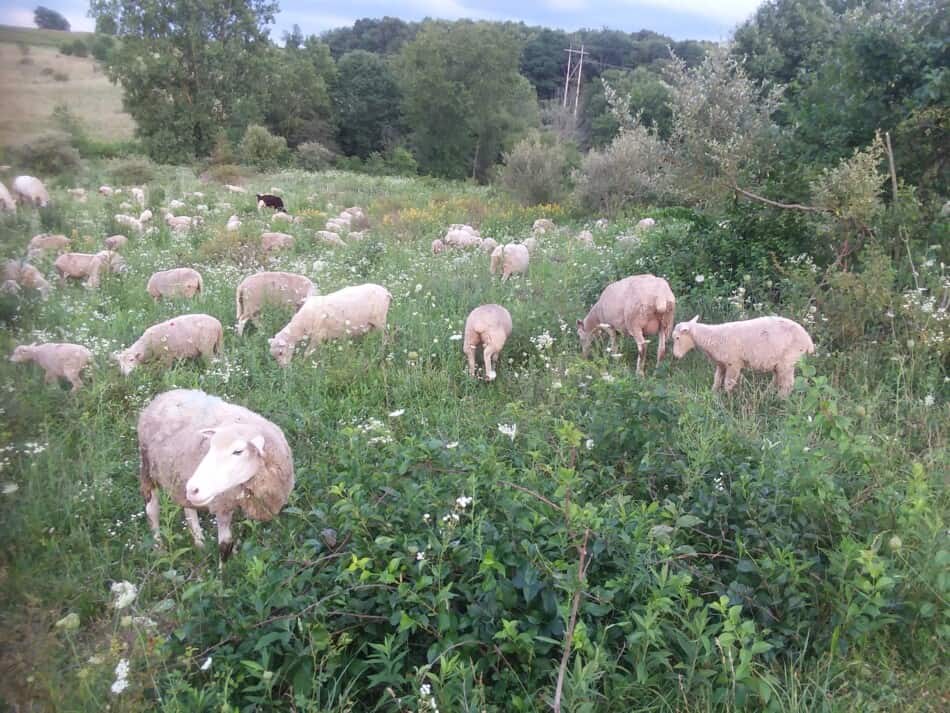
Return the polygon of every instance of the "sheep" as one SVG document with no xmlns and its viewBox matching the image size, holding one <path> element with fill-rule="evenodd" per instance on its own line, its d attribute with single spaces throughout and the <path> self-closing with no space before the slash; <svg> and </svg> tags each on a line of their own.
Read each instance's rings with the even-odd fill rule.
<svg viewBox="0 0 950 713">
<path fill-rule="evenodd" d="M 476 374 L 476 349 L 481 344 L 486 381 L 493 381 L 496 377 L 496 368 L 500 354 L 512 330 L 512 320 L 509 312 L 502 306 L 495 304 L 487 304 L 475 308 L 467 317 L 464 329 L 463 353 L 467 356 L 470 376 L 474 378 Z"/>
<path fill-rule="evenodd" d="M 25 261 L 9 260 L 3 264 L 2 279 L 6 291 L 17 293 L 20 288 L 32 289 L 38 291 L 44 300 L 48 298 L 51 286 L 38 269 Z"/>
<path fill-rule="evenodd" d="M 529 253 L 533 254 L 537 248 L 538 244 L 538 240 L 534 237 L 529 237 L 522 241 L 522 243 Z"/>
<path fill-rule="evenodd" d="M 17 346 L 10 357 L 10 361 L 16 363 L 35 362 L 45 371 L 44 383 L 48 384 L 55 382 L 59 379 L 67 379 L 72 386 L 71 392 L 76 392 L 83 384 L 80 377 L 80 372 L 89 365 L 93 357 L 92 352 L 84 346 L 67 343 L 52 343 L 34 344 Z"/>
<path fill-rule="evenodd" d="M 325 230 L 336 233 L 345 233 L 349 231 L 350 227 L 350 221 L 339 218 L 333 218 L 326 221 L 325 226 Z"/>
<path fill-rule="evenodd" d="M 645 231 L 655 227 L 656 221 L 652 218 L 645 218 L 640 220 L 637 224 L 636 229 L 640 231 Z"/>
<path fill-rule="evenodd" d="M 234 512 L 239 509 L 250 519 L 265 521 L 273 519 L 285 505 L 294 486 L 294 469 L 292 453 L 281 429 L 258 414 L 198 390 L 174 389 L 158 395 L 141 411 L 137 428 L 140 458 L 140 486 L 150 527 L 157 541 L 159 537 L 159 488 L 183 509 L 196 546 L 203 547 L 204 539 L 197 510 L 208 510 L 217 522 L 219 554 L 223 563 L 233 550 L 231 525 Z"/>
<path fill-rule="evenodd" d="M 259 209 L 263 207 L 271 208 L 277 210 L 283 211 L 285 206 L 282 199 L 278 196 L 271 194 L 256 194 L 256 198 Z"/>
<path fill-rule="evenodd" d="M 240 186 L 229 184 L 225 184 L 225 188 L 230 192 L 235 193 L 247 193 L 246 188 Z"/>
<path fill-rule="evenodd" d="M 165 222 L 174 232 L 184 232 L 189 230 L 193 227 L 198 226 L 202 221 L 201 217 L 175 216 L 170 213 L 165 213 Z"/>
<path fill-rule="evenodd" d="M 244 279 L 236 289 L 236 308 L 237 318 L 236 333 L 241 336 L 248 321 L 260 326 L 258 318 L 262 309 L 265 304 L 291 305 L 296 312 L 307 298 L 318 294 L 317 290 L 310 279 L 302 275 L 285 272 L 259 272 Z"/>
<path fill-rule="evenodd" d="M 353 231 L 347 234 L 347 239 L 354 242 L 358 242 L 364 240 L 366 236 L 366 230 L 360 231 Z"/>
<path fill-rule="evenodd" d="M 308 298 L 287 325 L 269 341 L 270 351 L 280 366 L 285 367 L 290 363 L 296 343 L 307 339 L 309 343 L 304 356 L 309 356 L 322 342 L 347 336 L 358 336 L 375 329 L 385 332 L 388 311 L 392 298 L 390 292 L 380 285 L 370 283 L 362 285 L 347 287 L 325 296 L 313 296 Z"/>
<path fill-rule="evenodd" d="M 535 220 L 532 227 L 532 232 L 537 235 L 553 232 L 556 228 L 554 222 L 546 218 L 540 218 Z"/>
<path fill-rule="evenodd" d="M 585 318 L 577 321 L 577 331 L 582 347 L 582 354 L 587 358 L 593 337 L 600 331 L 605 331 L 609 337 L 611 353 L 616 349 L 616 331 L 632 336 L 636 341 L 638 350 L 637 373 L 643 376 L 646 350 L 646 342 L 644 335 L 658 334 L 657 365 L 662 359 L 666 350 L 666 341 L 669 337 L 673 327 L 675 312 L 675 298 L 666 280 L 649 274 L 628 277 L 610 284 L 604 290 Z"/>
<path fill-rule="evenodd" d="M 130 215 L 120 213 L 113 216 L 115 224 L 130 228 L 136 233 L 141 234 L 144 230 L 144 226 L 140 219 Z"/>
<path fill-rule="evenodd" d="M 271 220 L 277 222 L 286 222 L 290 223 L 294 222 L 294 218 L 287 213 L 282 211 L 277 211 L 272 216 Z"/>
<path fill-rule="evenodd" d="M 170 211 L 178 210 L 182 209 L 186 207 L 186 203 L 178 199 L 174 199 L 169 202 L 168 209 Z"/>
<path fill-rule="evenodd" d="M 199 358 L 209 359 L 215 355 L 220 355 L 223 344 L 223 328 L 218 320 L 206 314 L 186 314 L 167 320 L 146 329 L 140 338 L 124 350 L 115 352 L 112 357 L 118 362 L 122 375 L 129 375 L 137 365 L 154 360 L 169 366 L 176 359 Z"/>
<path fill-rule="evenodd" d="M 86 190 L 80 187 L 67 189 L 67 193 L 81 203 L 85 203 L 87 199 Z"/>
<path fill-rule="evenodd" d="M 431 244 L 431 250 L 433 254 L 441 254 L 445 249 L 445 243 L 440 239 L 434 239 Z"/>
<path fill-rule="evenodd" d="M 475 247 L 480 245 L 482 241 L 481 237 L 471 232 L 465 230 L 452 228 L 448 231 L 443 239 L 444 244 L 454 247 L 461 248 Z"/>
<path fill-rule="evenodd" d="M 22 175 L 16 177 L 12 184 L 12 193 L 18 202 L 22 202 L 41 207 L 46 207 L 49 202 L 49 195 L 44 185 L 38 178 L 32 176 Z"/>
<path fill-rule="evenodd" d="M 67 278 L 78 279 L 86 279 L 86 287 L 98 287 L 103 269 L 116 273 L 126 270 L 126 263 L 117 252 L 104 250 L 94 254 L 80 253 L 64 253 L 57 258 L 54 265 L 63 283 Z"/>
<path fill-rule="evenodd" d="M 71 241 L 65 235 L 57 234 L 48 234 L 44 233 L 32 237 L 28 245 L 28 257 L 32 259 L 38 257 L 42 257 L 48 252 L 52 252 L 61 253 L 68 250 L 71 245 Z"/>
<path fill-rule="evenodd" d="M 466 232 L 476 237 L 481 237 L 479 231 L 470 225 L 466 224 L 451 224 L 449 227 L 449 231 L 457 230 L 461 231 Z"/>
<path fill-rule="evenodd" d="M 490 255 L 495 249 L 498 245 L 497 241 L 491 238 L 484 238 L 479 246 L 479 248 L 481 251 Z"/>
<path fill-rule="evenodd" d="M 0 181 L 0 211 L 16 212 L 16 202 L 11 194 L 4 184 Z"/>
<path fill-rule="evenodd" d="M 677 324 L 673 332 L 673 355 L 679 360 L 695 346 L 715 364 L 713 391 L 723 388 L 727 393 L 732 391 L 737 383 L 743 367 L 773 373 L 773 384 L 782 398 L 787 397 L 793 388 L 796 364 L 804 354 L 813 354 L 815 350 L 812 340 L 804 327 L 789 319 L 773 316 L 713 325 L 698 323 L 698 315 L 689 321 Z"/>
<path fill-rule="evenodd" d="M 279 250 L 293 246 L 294 240 L 293 236 L 285 233 L 277 232 L 263 232 L 261 235 L 261 246 L 264 251 L 269 252 L 275 250 Z"/>
<path fill-rule="evenodd" d="M 605 218 L 601 218 L 596 221 L 594 225 L 595 229 L 600 230 L 606 230 L 610 222 Z"/>
<path fill-rule="evenodd" d="M 345 220 L 347 216 L 351 229 L 362 230 L 369 227 L 369 220 L 362 208 L 357 206 L 353 206 L 342 211 L 339 217 Z"/>
<path fill-rule="evenodd" d="M 530 257 L 527 247 L 522 244 L 511 243 L 497 246 L 490 256 L 490 273 L 494 275 L 501 270 L 503 281 L 508 280 L 511 275 L 525 272 L 528 268 Z"/>
<path fill-rule="evenodd" d="M 235 232 L 239 231 L 242 225 L 242 222 L 237 215 L 231 215 L 228 220 L 226 227 L 226 232 Z"/>
<path fill-rule="evenodd" d="M 128 242 L 127 236 L 119 234 L 109 236 L 104 239 L 104 244 L 107 249 L 113 251 L 117 251 L 125 247 Z"/>
<path fill-rule="evenodd" d="M 111 186 L 103 185 L 98 188 L 98 194 L 108 197 L 113 196 L 114 190 Z"/>
<path fill-rule="evenodd" d="M 140 208 L 144 208 L 146 200 L 145 193 L 143 189 L 138 187 L 134 187 L 129 190 L 134 200 L 138 203 Z"/>
<path fill-rule="evenodd" d="M 590 247 L 594 247 L 594 241 L 593 234 L 588 230 L 583 230 L 576 236 L 576 240 L 586 246 Z"/>
<path fill-rule="evenodd" d="M 140 215 L 138 219 L 139 223 L 144 223 L 149 222 L 153 218 L 153 214 L 151 210 L 145 209 Z"/>
<path fill-rule="evenodd" d="M 322 241 L 328 244 L 339 247 L 345 245 L 344 241 L 340 237 L 337 233 L 323 230 L 324 231 L 316 231 L 315 236 Z"/>
<path fill-rule="evenodd" d="M 189 299 L 202 292 L 203 283 L 201 274 L 192 268 L 175 268 L 168 270 L 154 273 L 150 278 L 147 284 L 147 292 L 156 301 L 162 298 L 184 297 Z"/>
</svg>

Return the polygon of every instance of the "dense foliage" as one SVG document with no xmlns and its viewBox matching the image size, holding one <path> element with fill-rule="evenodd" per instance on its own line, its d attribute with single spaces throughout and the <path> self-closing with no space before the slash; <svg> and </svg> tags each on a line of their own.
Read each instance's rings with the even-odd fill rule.
<svg viewBox="0 0 950 713">
<path fill-rule="evenodd" d="M 34 11 L 34 22 L 38 28 L 43 29 L 63 31 L 69 32 L 72 26 L 61 13 L 43 6 L 38 6 Z"/>
</svg>

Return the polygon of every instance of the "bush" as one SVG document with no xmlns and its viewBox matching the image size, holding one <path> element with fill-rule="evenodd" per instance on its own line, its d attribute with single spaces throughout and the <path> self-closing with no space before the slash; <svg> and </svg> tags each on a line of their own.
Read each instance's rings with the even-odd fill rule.
<svg viewBox="0 0 950 713">
<path fill-rule="evenodd" d="M 55 81 L 61 82 L 65 82 L 69 81 L 69 74 L 64 72 L 55 71 L 52 76 Z"/>
<path fill-rule="evenodd" d="M 28 144 L 11 149 L 10 163 L 29 169 L 32 173 L 43 176 L 73 173 L 79 169 L 81 162 L 80 155 L 76 148 L 72 146 L 72 139 L 68 134 L 61 132 L 53 132 L 36 138 Z"/>
<path fill-rule="evenodd" d="M 210 161 L 211 165 L 226 164 L 235 164 L 237 161 L 232 143 L 226 131 L 222 130 L 218 134 L 211 152 Z"/>
<path fill-rule="evenodd" d="M 413 176 L 418 174 L 418 164 L 411 152 L 406 148 L 402 146 L 397 146 L 391 152 L 387 158 L 387 163 L 389 171 L 392 175 L 398 175 Z"/>
<path fill-rule="evenodd" d="M 504 167 L 501 171 L 500 178 L 502 185 L 524 205 L 561 202 L 568 191 L 567 178 L 569 174 L 569 153 L 567 144 L 553 137 L 548 137 L 536 132 L 521 141 L 508 153 L 504 157 Z"/>
<path fill-rule="evenodd" d="M 90 52 L 94 58 L 102 62 L 108 62 L 115 45 L 115 41 L 111 36 L 97 33 L 89 44 Z"/>
<path fill-rule="evenodd" d="M 333 152 L 331 151 L 321 143 L 316 141 L 308 141 L 299 145 L 296 150 L 296 159 L 299 166 L 304 169 L 310 171 L 317 171 L 324 170 L 330 166 L 333 158 Z"/>
<path fill-rule="evenodd" d="M 81 39 L 77 38 L 75 40 L 66 43 L 60 47 L 60 53 L 68 56 L 87 57 L 89 53 L 89 48 Z"/>
<path fill-rule="evenodd" d="M 244 172 L 241 166 L 234 164 L 216 164 L 209 167 L 204 175 L 211 180 L 222 184 L 229 183 L 233 184 L 238 183 L 244 178 Z"/>
<path fill-rule="evenodd" d="M 654 134 L 639 125 L 622 132 L 604 151 L 593 150 L 585 157 L 579 170 L 575 174 L 575 199 L 584 208 L 593 212 L 604 212 L 611 216 L 629 205 L 662 202 L 670 196 L 672 185 L 668 171 L 669 155 L 667 146 Z"/>
<path fill-rule="evenodd" d="M 156 166 L 150 159 L 144 156 L 131 156 L 124 159 L 118 159 L 109 162 L 109 171 L 115 183 L 122 185 L 137 185 L 150 182 L 155 178 Z"/>
<path fill-rule="evenodd" d="M 258 125 L 249 125 L 240 144 L 240 155 L 244 162 L 262 169 L 272 169 L 284 164 L 290 155 L 285 138 L 271 134 L 266 127 Z"/>
</svg>

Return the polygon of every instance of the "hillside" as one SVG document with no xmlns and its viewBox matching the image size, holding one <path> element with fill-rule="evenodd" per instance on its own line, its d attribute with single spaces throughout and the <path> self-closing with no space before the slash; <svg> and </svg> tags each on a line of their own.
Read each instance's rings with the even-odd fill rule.
<svg viewBox="0 0 950 713">
<path fill-rule="evenodd" d="M 82 58 L 59 54 L 59 46 L 69 39 L 89 37 L 89 33 L 73 33 L 4 26 L 0 30 L 0 96 L 4 97 L 4 110 L 0 116 L 0 146 L 21 144 L 53 128 L 50 116 L 56 104 L 65 104 L 87 125 L 90 135 L 96 138 L 115 140 L 131 138 L 135 123 L 122 109 L 121 89 L 109 81 L 99 64 L 92 57 Z"/>
</svg>

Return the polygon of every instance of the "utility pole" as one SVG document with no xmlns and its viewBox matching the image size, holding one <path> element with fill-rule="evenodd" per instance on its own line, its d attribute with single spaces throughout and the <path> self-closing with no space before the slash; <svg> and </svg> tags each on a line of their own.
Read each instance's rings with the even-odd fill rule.
<svg viewBox="0 0 950 713">
<path fill-rule="evenodd" d="M 585 55 L 590 54 L 585 52 L 583 43 L 579 50 L 575 49 L 572 41 L 570 48 L 565 50 L 568 54 L 568 63 L 565 81 L 565 88 L 562 102 L 562 106 L 567 108 L 570 94 L 571 81 L 575 82 L 574 91 L 574 104 L 573 113 L 576 118 L 579 104 L 579 96 L 582 79 L 583 64 Z M 574 55 L 578 55 L 575 63 L 574 59 Z"/>
</svg>

